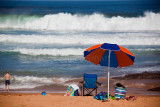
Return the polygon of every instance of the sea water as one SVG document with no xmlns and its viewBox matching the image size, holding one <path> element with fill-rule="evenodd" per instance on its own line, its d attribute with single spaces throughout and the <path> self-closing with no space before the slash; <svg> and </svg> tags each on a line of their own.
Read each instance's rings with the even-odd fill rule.
<svg viewBox="0 0 160 107">
<path fill-rule="evenodd" d="M 160 2 L 148 0 L 144 1 L 123 1 L 118 1 L 48 1 L 0 1 L 0 76 L 4 76 L 6 70 L 9 70 L 11 75 L 15 76 L 16 78 L 11 80 L 11 89 L 22 89 L 35 88 L 39 86 L 56 86 L 58 85 L 65 86 L 69 85 L 65 81 L 77 78 L 82 78 L 83 73 L 90 73 L 97 74 L 101 77 L 107 77 L 107 67 L 103 67 L 86 61 L 83 55 L 84 50 L 94 45 L 104 43 L 113 43 L 125 47 L 135 55 L 135 62 L 132 66 L 121 68 L 111 68 L 110 73 L 111 77 L 116 76 L 122 76 L 129 73 L 138 73 L 146 71 L 151 72 L 156 72 L 160 70 Z M 0 89 L 4 88 L 4 80 L 1 78 Z"/>
</svg>

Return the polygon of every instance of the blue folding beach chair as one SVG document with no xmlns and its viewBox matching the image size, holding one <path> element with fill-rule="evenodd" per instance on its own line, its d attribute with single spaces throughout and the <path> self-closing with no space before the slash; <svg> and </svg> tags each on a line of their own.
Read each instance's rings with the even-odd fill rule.
<svg viewBox="0 0 160 107">
<path fill-rule="evenodd" d="M 84 80 L 85 81 L 79 82 L 83 84 L 82 89 L 81 93 L 82 91 L 83 94 L 81 95 L 84 95 L 84 91 L 87 91 L 89 93 L 85 95 L 94 95 L 92 93 L 95 89 L 95 95 L 97 95 L 97 90 L 98 86 L 99 86 L 103 83 L 98 83 L 97 80 L 97 75 L 95 74 L 84 74 L 83 76 Z"/>
</svg>

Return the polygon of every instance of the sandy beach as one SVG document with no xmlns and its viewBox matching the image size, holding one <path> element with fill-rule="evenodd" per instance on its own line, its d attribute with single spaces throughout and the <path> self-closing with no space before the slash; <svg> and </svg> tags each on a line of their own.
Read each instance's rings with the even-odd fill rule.
<svg viewBox="0 0 160 107">
<path fill-rule="evenodd" d="M 146 72 L 141 73 L 129 74 L 122 77 L 114 77 L 110 78 L 110 94 L 114 96 L 115 92 L 115 83 L 119 82 L 123 84 L 127 88 L 127 92 L 126 97 L 132 96 L 136 96 L 136 100 L 117 100 L 107 99 L 109 100 L 103 102 L 99 100 L 94 99 L 93 96 L 64 96 L 66 91 L 68 87 L 66 86 L 56 86 L 58 87 L 52 86 L 39 87 L 32 89 L 21 89 L 16 90 L 11 89 L 10 92 L 4 92 L 1 88 L 0 93 L 0 107 L 76 107 L 102 107 L 107 106 L 118 107 L 116 106 L 125 107 L 136 107 L 134 106 L 141 107 L 159 107 L 160 105 L 160 87 L 159 89 L 160 83 L 160 72 L 152 73 Z M 103 77 L 99 77 L 97 81 L 103 83 L 98 89 L 98 93 L 101 91 L 106 91 L 107 89 L 107 78 Z M 69 84 L 76 83 L 80 85 L 79 82 L 83 80 L 82 78 L 78 78 L 80 79 L 75 79 L 66 81 L 66 84 Z M 41 93 L 43 90 L 47 90 L 46 93 L 48 93 L 44 96 L 43 97 Z M 56 92 L 60 92 L 61 93 L 56 93 Z M 12 88 L 13 84 L 11 84 Z"/>
<path fill-rule="evenodd" d="M 118 81 L 122 83 L 126 86 L 127 86 L 127 92 L 126 97 L 132 96 L 136 96 L 137 100 L 114 100 L 110 99 L 104 102 L 94 99 L 93 96 L 64 96 L 65 93 L 56 93 L 47 91 L 45 96 L 42 96 L 41 91 L 27 90 L 29 91 L 21 90 L 12 90 L 9 92 L 4 92 L 2 89 L 0 92 L 0 107 L 76 107 L 74 106 L 81 107 L 99 107 L 110 106 L 114 107 L 118 106 L 123 107 L 136 107 L 134 106 L 143 107 L 159 107 L 160 105 L 159 80 L 159 73 L 152 73 L 143 72 L 145 73 L 134 74 L 130 75 L 130 74 L 123 77 L 119 77 L 113 78 L 111 80 L 111 85 L 110 94 L 113 95 L 115 91 L 113 87 L 114 86 L 113 84 Z M 107 85 L 106 78 L 99 78 L 98 82 L 99 81 L 105 83 L 101 86 L 103 87 L 98 88 L 98 92 L 103 91 L 107 91 L 103 89 L 106 89 Z M 81 81 L 81 79 L 76 79 L 78 80 L 68 81 L 68 83 L 77 82 Z M 67 87 L 62 87 L 64 88 L 63 90 L 67 89 Z M 54 87 L 53 90 L 55 90 Z M 139 85 L 142 84 L 144 85 Z"/>
<path fill-rule="evenodd" d="M 102 107 L 107 106 L 118 107 L 116 106 L 123 107 L 136 107 L 134 106 L 141 107 L 159 107 L 160 105 L 160 96 L 137 96 L 137 100 L 131 101 L 133 100 L 128 101 L 126 100 L 122 100 L 116 101 L 118 100 L 113 100 L 109 99 L 108 101 L 104 102 L 94 99 L 93 100 L 93 96 L 76 96 L 72 97 L 66 96 L 62 96 L 64 95 L 63 93 L 59 94 L 47 94 L 44 96 L 41 95 L 41 93 L 37 94 L 38 93 L 29 94 L 15 93 L 17 94 L 9 93 L 2 93 L 4 94 L 0 94 L 0 107 L 76 107 Z"/>
</svg>

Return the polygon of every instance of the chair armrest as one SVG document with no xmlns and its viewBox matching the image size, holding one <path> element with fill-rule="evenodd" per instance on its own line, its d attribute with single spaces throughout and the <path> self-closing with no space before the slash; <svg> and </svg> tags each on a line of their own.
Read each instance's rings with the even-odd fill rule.
<svg viewBox="0 0 160 107">
<path fill-rule="evenodd" d="M 84 84 L 86 82 L 83 81 L 78 82 Z"/>
<path fill-rule="evenodd" d="M 95 83 L 99 85 L 97 86 L 102 86 L 100 85 L 104 83 L 101 83 L 97 82 Z"/>
</svg>

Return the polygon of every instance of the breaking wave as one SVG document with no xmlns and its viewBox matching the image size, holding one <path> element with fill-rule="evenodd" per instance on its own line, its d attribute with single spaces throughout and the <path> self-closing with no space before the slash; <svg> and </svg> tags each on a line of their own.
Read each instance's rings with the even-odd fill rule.
<svg viewBox="0 0 160 107">
<path fill-rule="evenodd" d="M 0 19 L 0 28 L 22 29 L 37 30 L 54 30 L 63 31 L 73 30 L 88 31 L 126 31 L 153 30 L 160 30 L 160 20 L 159 22 L 160 17 L 160 13 L 146 12 L 145 11 L 144 16 L 134 17 L 124 17 L 120 16 L 112 17 L 108 17 L 101 14 L 96 13 L 91 15 L 78 15 L 80 14 L 73 15 L 69 13 L 61 13 L 48 15 L 42 16 L 27 16 L 19 15 L 13 16 L 15 15 L 1 16 Z"/>
<path fill-rule="evenodd" d="M 146 32 L 138 33 L 133 33 L 127 32 L 129 33 L 109 33 L 111 34 L 105 33 L 106 34 L 102 33 L 90 34 L 86 33 L 82 34 L 75 34 L 57 35 L 20 35 L 11 35 L 1 34 L 0 37 L 0 43 L 13 43 L 30 44 L 51 44 L 72 45 L 90 45 L 103 43 L 107 42 L 108 43 L 115 43 L 121 45 L 160 45 L 160 40 L 159 33 L 155 32 L 145 33 Z"/>
<path fill-rule="evenodd" d="M 82 49 L 78 48 L 80 49 L 72 48 L 65 48 L 67 49 L 63 48 L 65 49 L 16 49 L 8 51 L 10 52 L 18 52 L 22 54 L 31 55 L 43 55 L 58 56 L 63 56 L 78 55 L 83 55 L 83 51 L 86 49 Z"/>
<path fill-rule="evenodd" d="M 15 79 L 11 79 L 12 84 L 13 84 L 11 88 L 12 89 L 28 88 L 34 88 L 38 86 L 49 85 L 56 84 L 67 85 L 69 85 L 64 82 L 70 80 L 70 78 L 61 78 L 63 77 L 59 78 L 50 78 L 42 77 L 28 76 L 15 76 Z"/>
<path fill-rule="evenodd" d="M 0 51 L 1 52 L 17 52 L 21 54 L 27 55 L 31 55 L 35 56 L 42 55 L 57 56 L 72 56 L 83 55 L 83 53 L 85 49 L 86 48 L 68 48 L 56 49 L 58 48 L 50 49 L 32 49 L 20 48 L 22 49 L 18 49 L 8 50 Z M 139 48 L 135 49 L 131 49 L 129 50 L 134 52 L 137 51 L 151 51 L 149 52 L 154 51 L 160 51 L 160 48 L 152 49 L 154 48 L 147 48 L 145 49 Z"/>
</svg>

